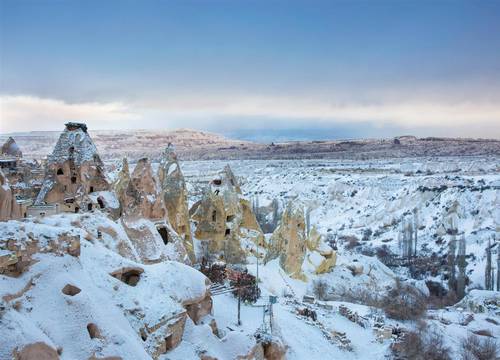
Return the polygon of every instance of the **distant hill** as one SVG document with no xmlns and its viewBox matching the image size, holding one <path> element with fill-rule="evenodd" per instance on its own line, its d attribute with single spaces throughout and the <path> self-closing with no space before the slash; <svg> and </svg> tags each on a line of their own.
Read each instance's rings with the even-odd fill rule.
<svg viewBox="0 0 500 360">
<path fill-rule="evenodd" d="M 144 156 L 154 160 L 159 158 L 161 152 L 169 143 L 173 143 L 179 156 L 182 160 L 217 159 L 311 159 L 315 158 L 354 159 L 435 156 L 470 156 L 485 155 L 500 156 L 500 140 L 441 138 L 436 137 L 424 138 L 417 138 L 413 136 L 404 136 L 388 139 L 332 140 L 302 141 L 292 141 L 276 143 L 257 143 L 249 141 L 230 139 L 218 134 L 188 129 L 171 130 L 123 130 L 89 131 L 103 159 L 114 159 L 126 156 L 133 161 Z M 11 135 L 15 140 L 25 157 L 40 159 L 51 153 L 60 132 L 30 132 L 0 135 L 0 142 L 5 142 Z"/>
</svg>

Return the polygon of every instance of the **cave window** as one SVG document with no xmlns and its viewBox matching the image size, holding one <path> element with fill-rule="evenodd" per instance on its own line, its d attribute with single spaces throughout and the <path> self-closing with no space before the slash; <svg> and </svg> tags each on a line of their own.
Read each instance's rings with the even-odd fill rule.
<svg viewBox="0 0 500 360">
<path fill-rule="evenodd" d="M 80 207 L 75 207 L 75 213 L 78 213 L 80 209 L 78 208 Z"/>
<path fill-rule="evenodd" d="M 220 186 L 222 182 L 220 179 L 214 179 L 213 182 L 214 185 Z"/>
<path fill-rule="evenodd" d="M 98 162 L 99 160 L 99 156 L 96 154 L 94 154 L 93 157 L 94 162 Z"/>
<path fill-rule="evenodd" d="M 231 230 L 228 228 L 226 228 L 225 233 L 226 236 L 230 235 Z"/>
<path fill-rule="evenodd" d="M 226 219 L 227 222 L 232 222 L 234 220 L 235 216 L 236 215 L 228 215 Z"/>
<path fill-rule="evenodd" d="M 98 203 L 100 208 L 103 209 L 105 208 L 104 202 L 103 202 L 102 198 L 99 197 L 97 200 Z"/>
<path fill-rule="evenodd" d="M 57 171 L 57 175 L 64 175 L 63 169 L 61 168 L 60 167 Z"/>
<path fill-rule="evenodd" d="M 72 155 L 74 152 L 74 148 L 72 145 L 69 149 L 69 153 Z"/>
<path fill-rule="evenodd" d="M 70 204 L 70 203 L 74 203 L 74 198 L 67 198 L 66 200 L 65 198 L 65 203 Z"/>
<path fill-rule="evenodd" d="M 72 178 L 71 176 L 71 183 L 75 184 L 77 179 L 74 175 Z"/>
<path fill-rule="evenodd" d="M 165 352 L 167 352 L 173 348 L 174 346 L 173 335 L 171 334 L 165 338 Z"/>
<path fill-rule="evenodd" d="M 217 219 L 217 214 L 216 210 L 213 210 L 212 215 L 212 220 L 214 223 Z"/>
<path fill-rule="evenodd" d="M 89 191 L 90 193 L 94 192 L 94 187 L 92 186 L 91 185 Z"/>
<path fill-rule="evenodd" d="M 89 203 L 87 207 L 88 207 L 88 211 L 91 211 L 92 209 L 92 203 Z"/>
<path fill-rule="evenodd" d="M 167 229 L 164 227 L 159 227 L 157 228 L 158 232 L 162 238 L 165 245 L 167 245 L 169 241 L 169 235 Z"/>
</svg>

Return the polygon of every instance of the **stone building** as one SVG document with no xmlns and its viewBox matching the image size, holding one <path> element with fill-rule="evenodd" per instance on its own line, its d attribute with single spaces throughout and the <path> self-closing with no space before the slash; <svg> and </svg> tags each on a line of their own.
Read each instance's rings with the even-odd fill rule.
<svg viewBox="0 0 500 360">
<path fill-rule="evenodd" d="M 71 123 L 66 123 L 66 127 L 60 136 L 54 150 L 47 160 L 44 182 L 36 200 L 36 204 L 46 204 L 59 203 L 62 211 L 77 212 L 87 209 L 89 201 L 86 197 L 89 193 L 108 190 L 109 186 L 104 173 L 104 167 L 96 148 L 87 131 L 87 126 L 82 123 Z"/>
</svg>

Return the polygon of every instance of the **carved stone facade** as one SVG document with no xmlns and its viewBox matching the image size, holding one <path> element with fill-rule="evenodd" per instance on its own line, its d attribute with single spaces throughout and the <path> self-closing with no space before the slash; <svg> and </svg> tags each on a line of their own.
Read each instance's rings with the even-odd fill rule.
<svg viewBox="0 0 500 360">
<path fill-rule="evenodd" d="M 67 123 L 65 129 L 61 135 L 52 153 L 48 158 L 43 186 L 36 200 L 36 204 L 49 203 L 60 203 L 62 211 L 77 212 L 85 210 L 88 202 L 86 195 L 95 191 L 105 191 L 110 188 L 104 173 L 104 166 L 89 135 L 85 124 L 77 123 Z"/>
</svg>

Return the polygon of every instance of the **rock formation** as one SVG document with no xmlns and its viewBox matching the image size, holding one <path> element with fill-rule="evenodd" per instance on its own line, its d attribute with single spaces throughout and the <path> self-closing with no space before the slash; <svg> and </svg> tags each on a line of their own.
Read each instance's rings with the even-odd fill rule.
<svg viewBox="0 0 500 360">
<path fill-rule="evenodd" d="M 303 206 L 299 203 L 290 202 L 283 213 L 282 220 L 272 235 L 270 241 L 270 246 L 269 251 L 266 256 L 266 262 L 272 259 L 279 257 L 280 264 L 284 271 L 292 277 L 297 278 L 302 278 L 302 264 L 305 259 L 307 235 L 306 237 L 304 210 Z"/>
<path fill-rule="evenodd" d="M 18 204 L 7 179 L 0 169 L 0 221 L 6 221 L 4 220 L 14 219 L 22 217 L 22 210 L 20 205 Z"/>
<path fill-rule="evenodd" d="M 9 137 L 7 141 L 2 145 L 1 151 L 1 155 L 7 156 L 18 157 L 22 157 L 22 153 L 19 147 L 15 141 L 12 137 Z"/>
<path fill-rule="evenodd" d="M 287 274 L 294 278 L 305 280 L 306 278 L 303 270 L 306 269 L 313 273 L 319 274 L 327 272 L 335 265 L 336 259 L 336 253 L 328 246 L 321 241 L 321 237 L 314 227 L 307 235 L 305 223 L 304 207 L 299 201 L 294 201 L 289 203 L 284 212 L 280 223 L 270 238 L 269 250 L 264 261 L 267 262 L 278 257 L 280 265 Z"/>
<path fill-rule="evenodd" d="M 184 241 L 184 245 L 192 261 L 195 261 L 194 252 L 189 219 L 186 184 L 175 153 L 173 147 L 169 145 L 163 152 L 158 171 L 158 175 L 161 192 L 160 196 L 166 209 L 169 222 L 178 235 L 182 237 Z"/>
<path fill-rule="evenodd" d="M 132 174 L 130 176 L 128 163 L 125 158 L 117 177 L 112 186 L 118 199 L 121 210 L 121 223 L 131 241 L 139 260 L 145 264 L 156 263 L 167 259 L 180 261 L 186 263 L 191 263 L 192 259 L 185 247 L 185 239 L 178 235 L 167 219 L 167 212 L 156 180 L 153 174 L 150 161 L 144 158 L 139 160 Z"/>
<path fill-rule="evenodd" d="M 64 131 L 60 136 L 52 154 L 48 157 L 44 182 L 36 200 L 36 204 L 49 203 L 59 203 L 63 211 L 77 212 L 86 209 L 87 202 L 86 195 L 95 191 L 106 191 L 109 187 L 104 172 L 104 166 L 88 133 L 86 125 L 81 123 L 67 123 Z"/>
<path fill-rule="evenodd" d="M 0 336 L 0 358 L 31 359 L 58 358 L 50 348 L 55 349 L 66 358 L 79 359 L 100 359 L 110 355 L 137 359 L 158 358 L 177 346 L 181 342 L 188 317 L 197 324 L 211 318 L 212 304 L 209 289 L 210 281 L 197 270 L 177 262 L 167 261 L 150 265 L 141 264 L 124 258 L 99 241 L 89 240 L 86 230 L 79 226 L 70 226 L 76 217 L 82 222 L 88 213 L 75 216 L 57 215 L 57 222 L 53 222 L 54 218 L 42 218 L 38 223 L 14 221 L 0 224 L 0 232 L 7 237 L 0 241 L 0 272 L 5 286 L 0 287 L 0 328 L 16 328 Z M 80 254 L 80 237 L 85 250 Z M 30 325 L 27 332 L 26 323 Z"/>
<path fill-rule="evenodd" d="M 215 255 L 232 263 L 240 263 L 245 261 L 247 246 L 245 240 L 255 243 L 262 243 L 263 235 L 252 211 L 249 202 L 242 198 L 241 191 L 237 181 L 229 166 L 226 166 L 219 176 L 212 180 L 204 192 L 203 198 L 191 208 L 190 213 L 196 225 L 195 238 L 206 242 L 207 256 Z"/>
<path fill-rule="evenodd" d="M 161 198 L 159 195 L 159 188 L 153 174 L 151 163 L 147 158 L 142 158 L 137 163 L 131 176 L 131 180 L 127 188 L 127 195 L 131 197 L 133 201 L 133 207 L 128 206 L 128 209 L 132 211 L 132 213 L 149 219 L 156 220 L 164 219 L 166 216 L 166 211 Z"/>
</svg>

